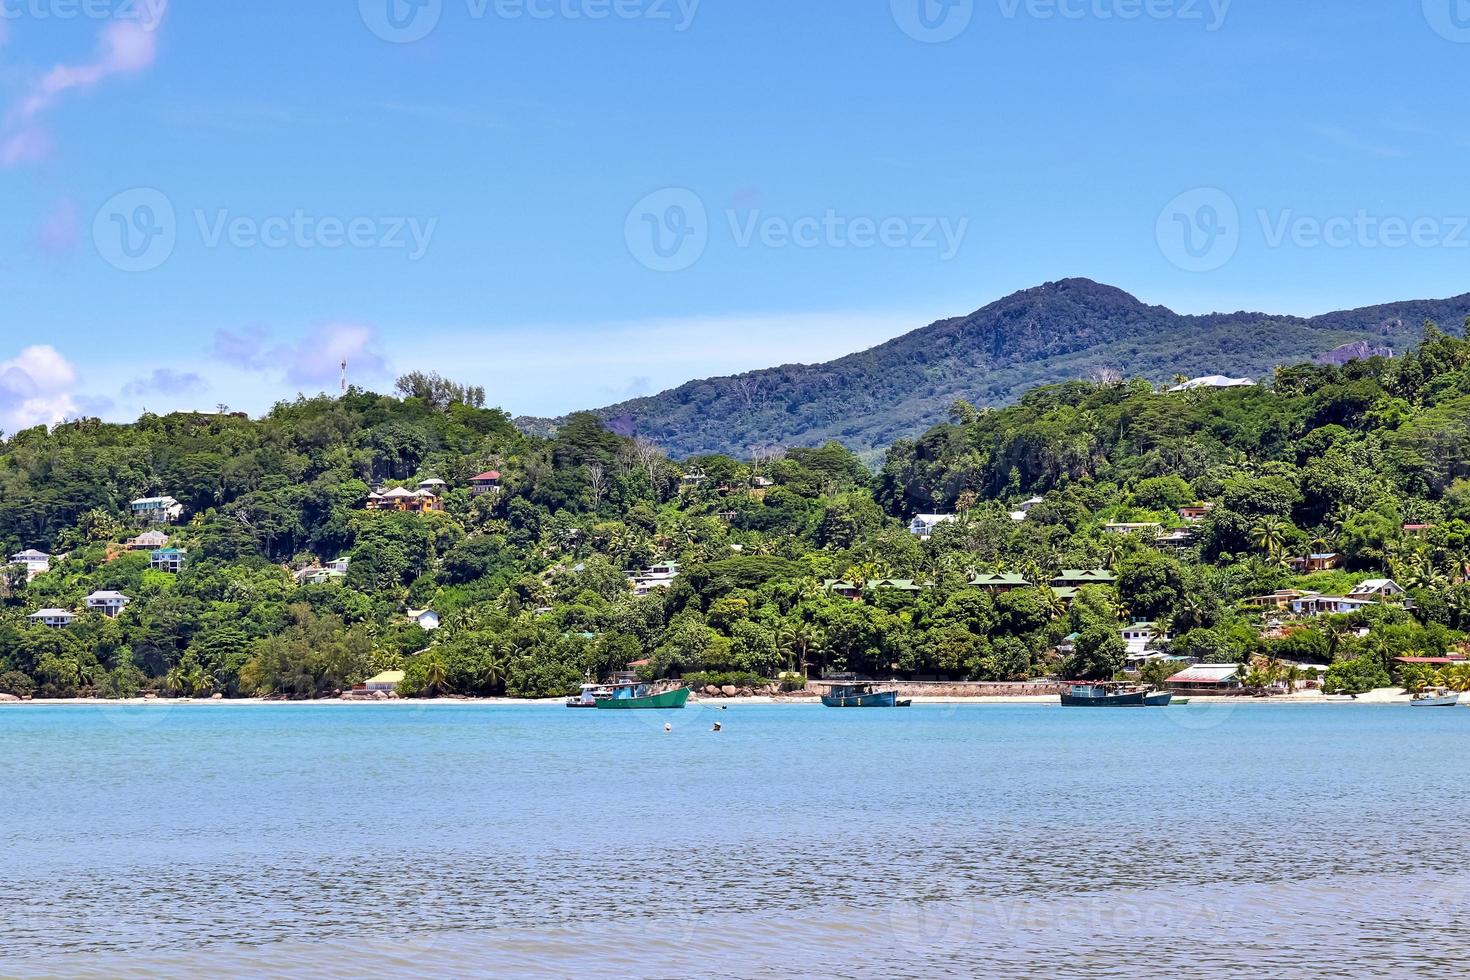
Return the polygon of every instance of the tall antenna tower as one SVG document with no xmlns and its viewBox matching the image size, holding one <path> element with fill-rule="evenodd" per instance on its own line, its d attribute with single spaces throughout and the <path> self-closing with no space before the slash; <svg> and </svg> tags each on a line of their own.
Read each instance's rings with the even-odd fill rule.
<svg viewBox="0 0 1470 980">
<path fill-rule="evenodd" d="M 341 393 L 345 396 L 348 391 L 348 361 L 345 359 L 340 362 L 341 370 Z"/>
</svg>

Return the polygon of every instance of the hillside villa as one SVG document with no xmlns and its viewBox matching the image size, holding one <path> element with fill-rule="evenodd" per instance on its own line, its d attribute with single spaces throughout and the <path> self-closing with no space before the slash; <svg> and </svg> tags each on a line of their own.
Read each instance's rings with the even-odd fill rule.
<svg viewBox="0 0 1470 980">
<path fill-rule="evenodd" d="M 417 513 L 421 514 L 442 511 L 443 507 L 438 494 L 422 488 L 411 491 L 404 488 L 393 488 L 385 490 L 381 489 L 370 494 L 367 500 L 366 509 L 370 511 L 391 511 Z"/>
<path fill-rule="evenodd" d="M 127 540 L 124 545 L 125 549 L 129 551 L 153 551 L 167 546 L 169 542 L 169 536 L 164 532 L 157 530 L 150 530 Z"/>
<path fill-rule="evenodd" d="M 115 591 L 96 591 L 86 597 L 84 602 L 88 610 L 102 615 L 108 618 L 117 618 L 131 601 L 127 596 Z"/>
<path fill-rule="evenodd" d="M 46 608 L 29 615 L 27 619 L 32 625 L 44 625 L 48 627 L 57 628 L 68 626 L 77 618 L 76 614 L 68 610 L 56 608 Z"/>
<path fill-rule="evenodd" d="M 178 548 L 162 548 L 150 552 L 150 567 L 157 570 L 175 574 L 180 572 L 184 564 L 187 552 Z"/>
<path fill-rule="evenodd" d="M 1160 531 L 1162 525 L 1156 522 L 1129 523 L 1125 522 L 1113 522 L 1102 525 L 1104 532 L 1114 534 L 1128 534 Z"/>
<path fill-rule="evenodd" d="M 637 596 L 649 595 L 654 589 L 667 589 L 679 575 L 679 564 L 674 562 L 661 562 L 641 571 L 627 572 L 630 584 Z"/>
<path fill-rule="evenodd" d="M 432 610 L 417 610 L 411 609 L 407 611 L 407 618 L 426 631 L 432 631 L 440 628 L 440 617 L 438 613 Z"/>
<path fill-rule="evenodd" d="M 1380 578 L 1366 580 L 1356 586 L 1348 592 L 1347 597 L 1355 599 L 1385 599 L 1404 595 L 1407 591 L 1391 579 Z"/>
<path fill-rule="evenodd" d="M 971 576 L 969 583 L 971 587 L 983 589 L 992 593 L 1002 593 L 1022 589 L 1032 588 L 1032 584 L 1025 576 L 1017 573 L 990 573 L 978 574 Z"/>
<path fill-rule="evenodd" d="M 500 487 L 501 475 L 498 471 L 490 470 L 474 476 L 470 481 L 470 496 L 476 496 L 499 491 Z"/>
<path fill-rule="evenodd" d="M 135 499 L 130 504 L 131 513 L 135 518 L 157 524 L 168 524 L 175 523 L 182 518 L 184 510 L 183 505 L 170 495 Z"/>
<path fill-rule="evenodd" d="M 1110 571 L 1106 569 L 1064 569 L 1053 578 L 1051 583 L 1054 587 L 1074 589 L 1089 585 L 1113 585 L 1117 577 Z"/>
<path fill-rule="evenodd" d="M 1019 507 L 1018 510 L 1010 512 L 1010 517 L 1016 521 L 1022 521 L 1026 519 L 1032 509 L 1038 505 L 1044 503 L 1044 498 L 1037 496 L 1024 501 Z"/>
<path fill-rule="evenodd" d="M 1288 558 L 1288 564 L 1291 569 L 1299 574 L 1310 574 L 1318 572 L 1334 570 L 1340 566 L 1342 558 L 1339 554 L 1332 552 L 1310 554 L 1304 558 Z"/>
<path fill-rule="evenodd" d="M 24 566 L 26 570 L 27 582 L 49 571 L 52 555 L 33 549 L 29 549 L 11 556 L 9 560 L 10 564 Z"/>
<path fill-rule="evenodd" d="M 1191 523 L 1196 523 L 1204 520 L 1215 507 L 1214 503 L 1197 503 L 1192 505 L 1179 508 L 1177 512 L 1180 518 Z"/>
</svg>

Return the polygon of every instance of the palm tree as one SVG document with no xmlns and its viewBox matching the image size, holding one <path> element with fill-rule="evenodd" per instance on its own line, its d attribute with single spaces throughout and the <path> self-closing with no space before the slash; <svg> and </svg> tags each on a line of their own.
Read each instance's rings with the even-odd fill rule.
<svg viewBox="0 0 1470 980">
<path fill-rule="evenodd" d="M 484 662 L 481 672 L 480 679 L 486 690 L 492 692 L 503 691 L 507 673 L 507 660 L 498 650 L 490 653 Z"/>
<path fill-rule="evenodd" d="M 424 673 L 426 685 L 430 694 L 437 694 L 447 690 L 447 670 L 441 655 L 436 652 L 431 652 L 426 656 L 424 666 Z"/>
<path fill-rule="evenodd" d="M 1252 543 L 1261 551 L 1265 553 L 1273 560 L 1279 558 L 1289 530 L 1288 524 L 1279 517 L 1267 516 L 1258 520 L 1251 530 Z"/>
</svg>

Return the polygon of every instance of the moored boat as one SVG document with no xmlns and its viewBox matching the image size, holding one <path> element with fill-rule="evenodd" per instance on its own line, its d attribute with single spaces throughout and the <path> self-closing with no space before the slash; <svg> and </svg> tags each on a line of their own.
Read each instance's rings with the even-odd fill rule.
<svg viewBox="0 0 1470 980">
<path fill-rule="evenodd" d="M 1426 707 L 1453 707 L 1458 705 L 1460 701 L 1460 694 L 1445 689 L 1428 690 L 1415 695 L 1411 701 L 1411 706 Z"/>
<path fill-rule="evenodd" d="M 682 709 L 690 696 L 690 691 L 686 686 L 655 692 L 651 684 L 643 682 L 626 682 L 610 685 L 610 696 L 595 700 L 594 707 L 598 709 Z"/>
<path fill-rule="evenodd" d="M 583 684 L 579 694 L 568 697 L 565 702 L 566 706 L 570 708 L 596 708 L 597 701 L 610 698 L 613 692 L 610 686 L 601 684 Z"/>
<path fill-rule="evenodd" d="M 831 684 L 828 693 L 820 699 L 825 707 L 909 707 L 912 703 L 911 699 L 900 699 L 895 688 L 881 689 L 874 684 L 862 682 L 845 682 Z"/>
<path fill-rule="evenodd" d="M 1095 682 L 1086 684 L 1075 684 L 1060 695 L 1062 706 L 1111 707 L 1153 707 L 1169 705 L 1173 698 L 1172 693 L 1129 684 Z"/>
</svg>

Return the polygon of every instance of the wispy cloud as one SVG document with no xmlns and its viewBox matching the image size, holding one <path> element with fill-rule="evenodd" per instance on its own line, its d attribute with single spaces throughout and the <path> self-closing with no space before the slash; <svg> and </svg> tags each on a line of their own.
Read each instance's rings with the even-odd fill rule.
<svg viewBox="0 0 1470 980">
<path fill-rule="evenodd" d="M 165 368 L 155 369 L 149 376 L 134 380 L 123 387 L 122 395 L 132 398 L 139 398 L 154 394 L 171 395 L 179 395 L 197 393 L 208 390 L 209 386 L 202 376 L 194 372 L 182 372 Z"/>
<path fill-rule="evenodd" d="M 134 18 L 111 20 L 102 30 L 97 51 L 91 60 L 78 63 L 58 63 L 28 86 L 16 104 L 6 114 L 0 139 L 0 164 L 7 167 L 42 159 L 50 152 L 51 141 L 44 124 L 44 115 L 69 93 L 93 88 L 111 77 L 137 73 L 152 66 L 157 56 L 157 31 L 167 14 L 169 0 L 142 0 L 136 8 L 146 14 Z"/>
<path fill-rule="evenodd" d="M 380 103 L 379 109 L 393 114 L 412 117 L 427 121 L 461 127 L 491 129 L 505 128 L 505 121 L 478 108 L 455 105 L 416 103 L 391 101 Z"/>
<path fill-rule="evenodd" d="M 1372 141 L 1339 126 L 1316 124 L 1309 127 L 1309 131 L 1341 148 L 1352 152 L 1385 158 L 1402 158 L 1408 156 L 1407 151 L 1399 147 Z"/>
<path fill-rule="evenodd" d="M 260 327 L 252 327 L 236 332 L 222 329 L 216 331 L 212 352 L 215 359 L 241 369 L 279 375 L 290 384 L 304 386 L 326 386 L 338 378 L 342 361 L 348 361 L 353 377 L 377 379 L 388 375 L 388 365 L 377 329 L 371 325 L 347 322 L 330 322 L 312 326 L 294 343 L 273 343 L 270 332 Z"/>
</svg>

